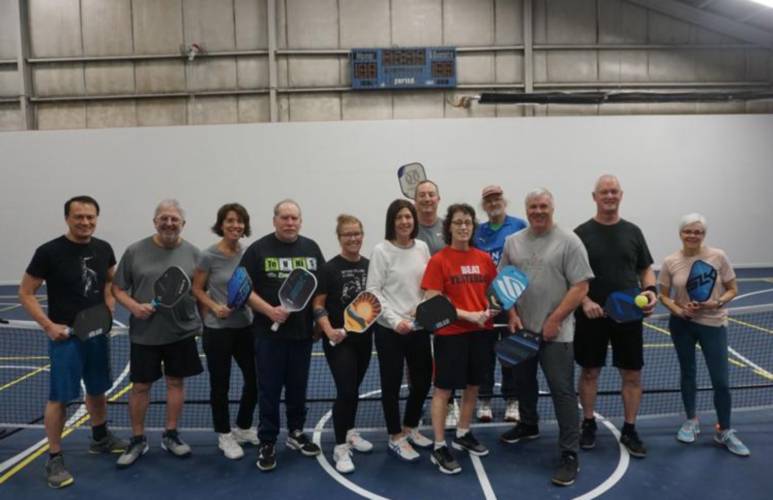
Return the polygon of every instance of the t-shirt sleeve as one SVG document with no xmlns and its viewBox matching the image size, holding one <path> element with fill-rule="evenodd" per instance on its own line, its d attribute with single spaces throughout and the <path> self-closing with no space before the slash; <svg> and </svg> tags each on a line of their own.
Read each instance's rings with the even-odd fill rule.
<svg viewBox="0 0 773 500">
<path fill-rule="evenodd" d="M 257 290 L 260 276 L 259 269 L 260 260 L 258 251 L 255 244 L 253 244 L 244 252 L 239 265 L 245 268 L 253 283 L 254 290 Z"/>
<path fill-rule="evenodd" d="M 421 288 L 425 290 L 432 290 L 444 292 L 443 281 L 442 258 L 439 253 L 434 255 L 436 256 L 431 257 L 425 269 L 421 283 Z"/>
<path fill-rule="evenodd" d="M 393 310 L 392 306 L 382 292 L 386 279 L 388 268 L 388 264 L 386 256 L 380 248 L 376 247 L 371 256 L 369 264 L 366 290 L 376 295 L 379 299 L 382 305 L 382 316 L 389 326 L 393 329 L 400 323 L 401 317 Z"/>
<path fill-rule="evenodd" d="M 105 243 L 107 254 L 108 252 L 108 267 L 112 268 L 112 267 L 116 265 L 117 262 L 116 257 L 114 251 L 112 247 L 109 243 Z"/>
<path fill-rule="evenodd" d="M 719 249 L 718 253 L 720 265 L 719 268 L 718 273 L 722 283 L 726 283 L 736 278 L 736 275 L 732 266 L 725 252 Z"/>
<path fill-rule="evenodd" d="M 511 264 L 510 254 L 513 250 L 514 245 L 513 241 L 509 235 L 505 241 L 504 245 L 497 268 L 499 270 L 503 269 L 506 266 Z"/>
<path fill-rule="evenodd" d="M 205 250 L 200 253 L 196 266 L 197 269 L 209 274 L 211 272 L 212 262 L 212 254 L 209 250 Z"/>
<path fill-rule="evenodd" d="M 328 288 L 331 283 L 331 276 L 334 271 L 332 264 L 328 262 L 321 267 L 321 270 L 318 275 L 318 284 L 315 295 L 328 295 Z"/>
<path fill-rule="evenodd" d="M 567 252 L 565 256 L 564 268 L 568 281 L 572 286 L 595 277 L 590 266 L 586 248 L 578 236 L 573 233 L 568 233 Z"/>
<path fill-rule="evenodd" d="M 664 260 L 658 275 L 658 282 L 660 286 L 665 287 L 671 287 L 672 280 L 672 276 L 671 272 L 668 258 Z"/>
<path fill-rule="evenodd" d="M 639 251 L 637 257 L 637 270 L 641 271 L 647 269 L 653 264 L 653 260 L 645 238 L 640 228 L 636 227 L 636 231 L 638 242 L 638 249 Z"/>
<path fill-rule="evenodd" d="M 36 278 L 45 279 L 48 277 L 50 270 L 50 264 L 51 260 L 49 255 L 44 246 L 37 248 L 29 264 L 26 269 L 26 273 Z"/>
<path fill-rule="evenodd" d="M 131 272 L 133 256 L 131 246 L 124 253 L 118 265 L 114 278 L 114 284 L 123 290 L 127 292 L 131 290 L 133 281 Z"/>
</svg>

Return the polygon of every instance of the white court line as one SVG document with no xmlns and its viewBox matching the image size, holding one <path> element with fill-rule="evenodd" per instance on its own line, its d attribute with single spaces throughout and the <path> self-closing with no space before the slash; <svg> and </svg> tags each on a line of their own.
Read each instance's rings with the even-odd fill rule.
<svg viewBox="0 0 773 500">
<path fill-rule="evenodd" d="M 374 500 L 389 500 L 363 488 L 342 476 L 327 460 L 324 452 L 317 455 L 317 459 L 324 471 L 328 473 L 333 479 L 346 488 L 355 493 L 366 498 Z M 321 417 L 314 429 L 313 440 L 321 449 L 321 433 L 322 429 L 326 423 L 332 416 L 332 410 Z M 367 397 L 372 396 L 381 392 L 380 390 L 375 390 L 360 396 L 361 399 Z"/>
<path fill-rule="evenodd" d="M 2 475 L 30 455 L 34 453 L 48 442 L 47 437 L 39 441 L 18 454 L 0 463 L 0 475 Z M 79 420 L 82 416 L 86 414 L 86 409 L 85 404 L 82 404 L 69 420 L 65 422 L 65 429 L 71 426 Z M 106 394 L 107 395 L 115 391 L 129 372 L 129 366 L 128 362 L 120 376 L 116 380 Z"/>
<path fill-rule="evenodd" d="M 479 457 L 471 454 L 469 454 L 472 463 L 486 500 L 496 500 L 496 496 Z"/>
<path fill-rule="evenodd" d="M 575 497 L 575 500 L 589 500 L 600 496 L 617 484 L 626 472 L 630 462 L 630 456 L 627 450 L 619 441 L 620 437 L 620 433 L 615 426 L 601 415 L 594 412 L 594 416 L 601 421 L 615 437 L 619 447 L 620 457 L 617 466 L 611 475 L 604 481 L 593 489 L 579 496 Z"/>
<path fill-rule="evenodd" d="M 0 369 L 17 370 L 35 370 L 50 371 L 50 369 L 44 366 L 20 365 L 0 365 Z"/>
</svg>

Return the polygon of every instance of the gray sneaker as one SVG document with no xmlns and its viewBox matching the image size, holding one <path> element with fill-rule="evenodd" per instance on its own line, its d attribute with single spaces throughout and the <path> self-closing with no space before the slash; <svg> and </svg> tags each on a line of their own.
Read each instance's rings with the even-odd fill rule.
<svg viewBox="0 0 773 500">
<path fill-rule="evenodd" d="M 127 449 L 119 457 L 116 462 L 117 468 L 126 468 L 134 464 L 142 455 L 146 454 L 149 450 L 147 440 L 144 436 L 141 438 L 132 438 Z"/>
<path fill-rule="evenodd" d="M 89 453 L 95 454 L 108 453 L 123 453 L 128 449 L 129 445 L 128 441 L 119 438 L 109 431 L 108 431 L 106 436 L 100 440 L 91 440 L 89 448 Z"/>
<path fill-rule="evenodd" d="M 74 483 L 74 478 L 65 468 L 63 456 L 60 454 L 54 457 L 50 457 L 45 466 L 48 486 L 52 488 L 62 488 L 70 485 Z"/>
<path fill-rule="evenodd" d="M 166 431 L 162 436 L 161 448 L 178 457 L 183 458 L 191 455 L 191 447 L 180 438 L 176 430 L 172 430 L 170 431 Z"/>
</svg>

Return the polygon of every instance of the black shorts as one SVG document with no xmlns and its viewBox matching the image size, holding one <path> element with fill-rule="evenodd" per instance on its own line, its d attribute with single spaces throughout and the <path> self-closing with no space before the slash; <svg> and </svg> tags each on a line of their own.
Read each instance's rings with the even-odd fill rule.
<svg viewBox="0 0 773 500">
<path fill-rule="evenodd" d="M 641 370 L 644 364 L 643 357 L 643 322 L 618 323 L 608 318 L 589 319 L 579 310 L 576 317 L 574 344 L 575 360 L 582 368 L 596 368 L 605 366 L 608 347 L 611 341 L 613 356 L 613 366 L 621 369 L 632 370 Z"/>
<path fill-rule="evenodd" d="M 193 376 L 202 372 L 203 368 L 200 360 L 195 335 L 170 344 L 162 345 L 144 345 L 131 343 L 130 352 L 130 381 L 138 383 L 151 383 L 161 378 L 162 374 L 167 376 L 181 378 Z"/>
<path fill-rule="evenodd" d="M 457 335 L 437 335 L 433 336 L 434 350 L 434 366 L 435 370 L 434 385 L 441 389 L 463 389 L 469 386 L 479 386 L 484 376 L 486 368 L 489 364 L 488 357 L 490 342 L 484 331 L 476 331 Z"/>
</svg>

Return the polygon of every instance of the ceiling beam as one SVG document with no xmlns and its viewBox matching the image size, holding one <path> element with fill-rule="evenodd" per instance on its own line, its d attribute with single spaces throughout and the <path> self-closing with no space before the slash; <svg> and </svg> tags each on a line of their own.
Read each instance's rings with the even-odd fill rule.
<svg viewBox="0 0 773 500">
<path fill-rule="evenodd" d="M 674 0 L 626 0 L 626 1 L 669 16 L 684 21 L 748 42 L 773 50 L 773 33 L 744 24 L 737 21 L 702 10 Z"/>
</svg>

